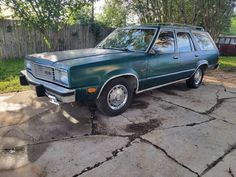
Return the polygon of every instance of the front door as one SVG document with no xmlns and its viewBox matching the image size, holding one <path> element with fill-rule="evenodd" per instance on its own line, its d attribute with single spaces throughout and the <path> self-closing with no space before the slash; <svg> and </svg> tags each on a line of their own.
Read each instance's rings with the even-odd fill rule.
<svg viewBox="0 0 236 177">
<path fill-rule="evenodd" d="M 148 66 L 149 70 L 147 79 L 149 87 L 153 87 L 177 80 L 177 78 L 175 78 L 174 73 L 178 72 L 179 70 L 178 68 L 180 67 L 181 63 L 179 60 L 179 56 L 177 52 L 176 51 L 176 44 L 174 31 L 166 29 L 167 30 L 161 30 L 158 37 L 155 42 L 152 49 L 150 50 L 155 51 L 155 54 L 151 55 L 151 53 L 148 62 Z"/>
</svg>

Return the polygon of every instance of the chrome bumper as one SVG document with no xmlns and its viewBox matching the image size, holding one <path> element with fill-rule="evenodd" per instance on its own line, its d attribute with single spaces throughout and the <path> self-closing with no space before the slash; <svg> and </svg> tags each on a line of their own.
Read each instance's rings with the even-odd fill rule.
<svg viewBox="0 0 236 177">
<path fill-rule="evenodd" d="M 33 75 L 25 70 L 21 71 L 22 76 L 20 77 L 20 81 L 22 85 L 31 85 L 35 87 L 36 88 L 36 92 L 38 96 L 42 95 L 43 96 L 47 96 L 50 100 L 50 102 L 55 103 L 53 104 L 68 103 L 75 102 L 76 99 L 74 98 L 76 97 L 75 93 L 76 93 L 74 89 L 68 89 L 58 85 L 45 81 L 35 78 Z M 25 78 L 26 80 L 23 79 Z"/>
</svg>

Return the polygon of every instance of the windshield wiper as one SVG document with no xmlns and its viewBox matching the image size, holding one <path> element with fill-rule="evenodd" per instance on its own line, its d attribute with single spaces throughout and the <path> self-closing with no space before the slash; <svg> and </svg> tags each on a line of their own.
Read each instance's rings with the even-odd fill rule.
<svg viewBox="0 0 236 177">
<path fill-rule="evenodd" d="M 108 47 L 100 46 L 96 46 L 99 48 L 106 49 L 117 50 L 128 51 L 132 51 L 126 47 L 122 48 L 116 48 Z"/>
</svg>

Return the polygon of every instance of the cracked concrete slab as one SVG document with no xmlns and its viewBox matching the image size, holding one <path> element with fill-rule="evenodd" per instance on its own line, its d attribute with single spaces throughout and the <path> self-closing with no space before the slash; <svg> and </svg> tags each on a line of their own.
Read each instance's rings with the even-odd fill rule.
<svg viewBox="0 0 236 177">
<path fill-rule="evenodd" d="M 221 161 L 211 170 L 204 175 L 202 176 L 205 177 L 211 177 L 215 176 L 224 177 L 235 177 L 236 175 L 236 151 L 234 151 L 229 154 Z"/>
<path fill-rule="evenodd" d="M 115 176 L 117 171 L 117 176 L 179 176 L 195 176 L 205 171 L 207 176 L 221 174 L 221 176 L 235 174 L 234 160 L 232 156 L 234 151 L 228 151 L 229 147 L 236 142 L 235 115 L 236 80 L 235 75 L 218 80 L 214 75 L 206 76 L 204 85 L 197 89 L 190 90 L 186 88 L 185 83 L 180 83 L 160 89 L 135 96 L 135 100 L 130 108 L 120 116 L 112 117 L 105 116 L 96 111 L 93 117 L 87 106 L 80 104 L 66 104 L 59 107 L 49 104 L 47 98 L 36 98 L 33 90 L 17 93 L 0 95 L 0 169 L 14 169 L 7 171 L 0 171 L 0 177 L 17 176 L 44 177 L 49 176 L 78 176 L 82 175 L 103 176 Z"/>
<path fill-rule="evenodd" d="M 174 126 L 180 126 L 188 124 L 197 123 L 203 122 L 208 120 L 211 119 L 210 117 L 193 112 L 188 110 L 166 102 L 158 99 L 158 98 L 151 97 L 147 95 L 142 95 L 136 100 L 139 102 L 147 102 L 144 100 L 148 100 L 148 106 L 144 109 L 130 109 L 121 115 L 123 115 L 133 122 L 146 122 L 151 119 L 156 119 L 160 121 L 161 123 L 161 128 L 168 128 Z"/>
<path fill-rule="evenodd" d="M 177 164 L 166 156 L 163 152 L 157 149 L 151 145 L 141 142 L 135 141 L 137 142 L 133 142 L 131 146 L 127 148 L 122 152 L 120 152 L 116 158 L 110 161 L 105 163 L 98 167 L 92 170 L 81 175 L 81 176 L 92 177 L 96 176 L 111 177 L 109 176 L 118 177 L 142 177 L 146 176 L 151 177 L 191 177 L 196 177 L 197 175 L 189 171 L 181 166 Z"/>
<path fill-rule="evenodd" d="M 234 126 L 230 124 L 226 123 L 222 121 L 215 120 L 210 122 L 192 127 L 180 127 L 172 129 L 159 130 L 155 130 L 146 135 L 142 136 L 144 138 L 163 149 L 172 157 L 188 167 L 194 171 L 200 174 L 207 168 L 209 164 L 214 161 L 218 158 L 222 156 L 227 148 L 228 150 L 229 145 L 236 142 L 236 130 Z"/>
<path fill-rule="evenodd" d="M 14 125 L 22 123 L 35 116 L 45 111 L 54 107 L 56 106 L 48 102 L 46 98 L 37 98 L 34 91 L 23 91 L 25 92 L 21 92 L 12 94 L 4 94 L 0 95 L 0 128 L 5 126 Z"/>
<path fill-rule="evenodd" d="M 220 119 L 227 121 L 236 125 L 236 98 L 234 99 L 228 99 L 226 100 L 211 114 L 212 116 L 217 118 Z"/>
<path fill-rule="evenodd" d="M 76 138 L 69 140 L 65 140 L 48 143 L 39 144 L 28 146 L 26 151 L 20 156 L 27 156 L 23 159 L 28 162 L 29 166 L 27 165 L 17 169 L 13 171 L 1 171 L 0 176 L 3 177 L 15 177 L 24 176 L 24 173 L 33 174 L 37 176 L 33 170 L 36 168 L 39 173 L 47 174 L 45 176 L 49 177 L 60 176 L 72 176 L 80 172 L 88 166 L 92 166 L 99 162 L 108 160 L 105 158 L 112 156 L 113 151 L 120 148 L 124 146 L 128 143 L 128 138 L 115 137 L 101 136 L 88 136 L 86 137 Z"/>
<path fill-rule="evenodd" d="M 86 110 L 82 111 L 77 111 L 80 107 L 76 105 L 64 105 L 63 108 L 58 107 L 55 109 L 51 109 L 44 114 L 41 114 L 24 122 L 19 125 L 10 126 L 2 128 L 0 128 L 0 136 L 3 138 L 11 138 L 24 140 L 27 143 L 34 144 L 40 142 L 42 142 L 71 137 L 77 136 L 83 136 L 86 134 L 90 134 L 91 130 L 90 120 L 88 118 L 88 113 L 85 114 Z M 74 119 L 72 123 L 71 119 Z M 30 115 L 30 112 L 27 113 Z"/>
<path fill-rule="evenodd" d="M 211 109 L 213 106 L 217 104 L 217 98 L 216 94 L 218 93 L 225 97 L 228 97 L 228 95 L 233 96 L 230 92 L 226 94 L 224 89 L 223 87 L 219 85 L 219 86 L 206 83 L 207 84 L 203 85 L 197 89 L 190 89 L 186 88 L 186 84 L 184 83 L 177 83 L 177 84 L 158 89 L 148 93 L 154 97 L 155 97 L 174 104 L 190 109 L 197 112 L 204 113 Z"/>
<path fill-rule="evenodd" d="M 227 92 L 231 92 L 235 94 L 236 94 L 236 76 L 235 72 L 224 72 L 220 70 L 215 70 L 207 73 L 204 78 L 205 78 L 204 80 L 209 83 L 213 85 L 220 85 L 224 87 Z"/>
<path fill-rule="evenodd" d="M 184 108 L 182 108 L 150 96 L 146 94 L 138 95 L 133 102 L 132 106 L 125 112 L 122 115 L 114 117 L 107 117 L 101 114 L 97 114 L 98 119 L 98 123 L 106 130 L 102 130 L 102 132 L 106 132 L 112 134 L 127 135 L 131 135 L 127 131 L 127 127 L 133 124 L 147 123 L 151 120 L 155 120 L 161 123 L 157 128 L 169 128 L 188 125 L 190 126 L 211 120 L 212 118 L 206 115 L 202 115 Z"/>
</svg>

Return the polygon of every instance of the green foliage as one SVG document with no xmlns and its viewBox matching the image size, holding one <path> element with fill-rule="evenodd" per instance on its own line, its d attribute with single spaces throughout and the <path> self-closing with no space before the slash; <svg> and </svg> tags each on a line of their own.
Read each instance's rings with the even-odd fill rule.
<svg viewBox="0 0 236 177">
<path fill-rule="evenodd" d="M 2 7 L 0 5 L 0 20 L 3 19 L 4 19 L 4 17 L 2 13 L 3 11 Z"/>
<path fill-rule="evenodd" d="M 128 12 L 125 6 L 124 5 L 124 1 L 120 0 L 106 0 L 106 1 L 105 5 L 103 9 L 103 13 L 98 16 L 97 19 L 98 22 L 108 27 L 114 28 L 119 27 L 125 26 L 126 24 L 126 20 Z"/>
<path fill-rule="evenodd" d="M 225 57 L 221 56 L 220 59 L 220 69 L 224 70 L 225 71 L 229 71 L 233 72 L 232 71 L 236 72 L 236 59 L 235 55 L 234 57 L 229 57 L 223 56 Z"/>
<path fill-rule="evenodd" d="M 229 30 L 231 23 L 231 19 L 235 6 L 236 0 L 224 0 L 226 1 L 218 0 L 142 0 L 144 1 L 138 0 L 129 0 L 129 7 L 138 14 L 141 23 L 171 22 L 198 25 L 205 27 L 205 29 L 209 31 L 214 38 L 218 36 L 221 33 Z"/>
<path fill-rule="evenodd" d="M 230 32 L 227 34 L 232 35 L 236 35 L 236 17 L 233 17 L 231 20 L 231 25 Z"/>
<path fill-rule="evenodd" d="M 91 4 L 87 4 L 85 5 L 79 10 L 73 11 L 68 21 L 68 24 L 73 24 L 77 23 L 82 24 L 87 24 L 91 23 L 93 19 L 92 18 L 92 6 Z"/>
<path fill-rule="evenodd" d="M 80 0 L 52 0 L 48 1 L 42 0 L 1 0 L 3 4 L 14 11 L 14 15 L 19 18 L 23 20 L 24 23 L 28 26 L 37 28 L 42 32 L 43 32 L 47 29 L 52 29 L 56 31 L 60 30 L 67 22 L 73 12 L 79 10 L 85 5 L 84 1 Z"/>
<path fill-rule="evenodd" d="M 72 23 L 74 18 L 73 15 L 79 14 L 81 9 L 89 3 L 85 0 L 0 0 L 0 5 L 4 5 L 14 11 L 14 17 L 21 19 L 24 25 L 30 28 L 34 28 L 40 31 L 43 35 L 45 39 L 45 43 L 47 44 L 49 49 L 52 48 L 53 50 L 53 45 L 50 41 L 46 31 L 50 29 L 56 32 L 57 32 L 67 25 L 69 21 Z"/>
<path fill-rule="evenodd" d="M 12 92 L 21 91 L 29 89 L 29 87 L 21 86 L 20 87 L 19 79 L 20 71 L 23 70 L 24 66 L 24 60 L 22 59 L 13 59 L 11 60 L 0 60 L 0 93 Z"/>
</svg>

